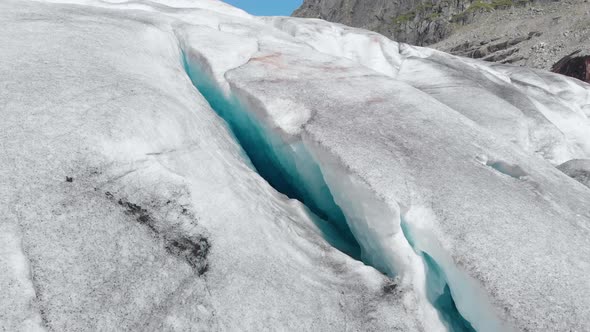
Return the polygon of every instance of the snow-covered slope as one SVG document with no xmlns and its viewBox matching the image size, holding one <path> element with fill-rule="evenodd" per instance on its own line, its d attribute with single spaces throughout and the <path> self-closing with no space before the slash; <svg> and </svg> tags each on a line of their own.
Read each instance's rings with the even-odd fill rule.
<svg viewBox="0 0 590 332">
<path fill-rule="evenodd" d="M 256 18 L 216 0 L 103 1 L 87 0 L 41 1 L 7 0 L 0 3 L 0 97 L 2 157 L 0 161 L 0 331 L 138 330 L 205 331 L 219 330 L 422 331 L 590 330 L 590 189 L 554 167 L 572 159 L 590 159 L 590 86 L 565 77 L 521 68 L 486 64 L 427 49 L 400 45 L 377 34 L 317 20 L 286 18 Z"/>
</svg>

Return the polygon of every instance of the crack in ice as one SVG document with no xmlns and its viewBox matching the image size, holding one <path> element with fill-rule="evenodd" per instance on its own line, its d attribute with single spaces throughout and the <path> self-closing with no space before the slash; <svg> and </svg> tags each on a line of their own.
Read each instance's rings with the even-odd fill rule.
<svg viewBox="0 0 590 332">
<path fill-rule="evenodd" d="M 473 326 L 462 316 L 454 302 L 452 293 L 443 271 L 432 256 L 415 248 L 409 234 L 404 231 L 405 224 L 399 206 L 393 209 L 380 199 L 361 181 L 357 181 L 352 175 L 338 167 L 337 163 L 325 156 L 313 142 L 301 134 L 296 138 L 285 138 L 268 127 L 235 96 L 237 87 L 230 85 L 230 97 L 226 96 L 209 75 L 210 68 L 203 68 L 198 54 L 193 60 L 181 49 L 184 69 L 194 86 L 208 102 L 213 110 L 225 121 L 256 172 L 278 191 L 291 198 L 301 201 L 312 213 L 312 218 L 329 244 L 355 259 L 360 260 L 392 278 L 399 277 L 414 288 L 417 304 L 421 308 L 424 327 L 428 330 L 474 331 Z"/>
</svg>

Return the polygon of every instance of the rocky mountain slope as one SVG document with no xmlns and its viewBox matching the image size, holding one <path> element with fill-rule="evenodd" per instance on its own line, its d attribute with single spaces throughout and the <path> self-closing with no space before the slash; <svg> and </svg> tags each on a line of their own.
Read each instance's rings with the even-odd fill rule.
<svg viewBox="0 0 590 332">
<path fill-rule="evenodd" d="M 499 0 L 454 1 L 444 0 L 423 1 L 355 0 L 307 0 L 293 15 L 303 17 L 314 17 L 373 30 L 400 42 L 404 42 L 416 45 L 427 45 L 454 54 L 491 61 L 524 65 L 535 68 L 548 69 L 561 58 L 577 50 L 588 53 L 590 40 L 590 4 L 585 0 L 557 1 Z"/>
<path fill-rule="evenodd" d="M 255 17 L 217 0 L 0 0 L 0 217 L 0 331 L 487 331 L 590 331 L 590 189 L 588 183 L 590 152 L 590 86 L 578 80 L 540 70 L 480 61 L 392 41 L 376 33 L 320 20 L 285 17 Z"/>
</svg>

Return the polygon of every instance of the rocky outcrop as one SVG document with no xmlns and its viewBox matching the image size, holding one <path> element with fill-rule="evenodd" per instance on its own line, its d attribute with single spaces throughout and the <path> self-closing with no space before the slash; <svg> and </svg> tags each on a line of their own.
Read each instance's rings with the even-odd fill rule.
<svg viewBox="0 0 590 332">
<path fill-rule="evenodd" d="M 394 1 L 382 0 L 371 0 L 367 1 L 355 0 L 306 0 L 300 8 L 294 12 L 294 16 L 319 18 L 352 26 L 364 28 L 376 31 L 398 41 L 406 42 L 417 45 L 425 45 L 434 43 L 446 37 L 450 32 L 448 20 L 452 15 L 462 12 L 465 6 L 459 1 L 453 2 L 446 0 L 436 0 L 431 3 L 419 3 L 409 0 Z"/>
<path fill-rule="evenodd" d="M 456 25 L 463 25 L 471 22 L 482 13 L 510 8 L 516 6 L 524 6 L 535 1 L 529 0 L 495 0 L 489 1 L 475 0 L 439 0 L 425 1 L 403 0 L 394 1 L 382 0 L 305 0 L 302 6 L 293 13 L 294 16 L 303 17 L 315 17 L 352 26 L 373 30 L 399 41 L 421 46 L 435 43 L 449 36 L 453 31 Z"/>
<path fill-rule="evenodd" d="M 590 188 L 590 159 L 575 159 L 564 163 L 558 166 L 557 168 L 567 175 L 571 177 L 586 186 Z"/>
<path fill-rule="evenodd" d="M 573 77 L 577 78 L 586 82 L 590 83 L 590 55 L 580 55 L 581 50 L 578 50 L 566 56 L 556 63 L 551 69 L 551 71 Z"/>
<path fill-rule="evenodd" d="M 372 30 L 398 41 L 421 46 L 427 45 L 453 54 L 495 62 L 516 64 L 548 70 L 563 57 L 579 49 L 586 50 L 590 36 L 590 4 L 584 0 L 561 1 L 499 0 L 453 0 L 414 1 L 406 0 L 391 1 L 383 0 L 306 0 L 300 8 L 293 13 L 294 16 L 314 17 Z"/>
<path fill-rule="evenodd" d="M 522 56 L 518 54 L 519 50 L 518 44 L 522 43 L 524 41 L 540 36 L 541 32 L 531 32 L 526 36 L 519 36 L 512 38 L 495 38 L 488 40 L 480 41 L 476 42 L 468 41 L 456 46 L 449 50 L 452 54 L 481 59 L 487 61 L 505 63 L 513 63 L 522 60 Z"/>
<path fill-rule="evenodd" d="M 485 51 L 485 46 L 499 43 L 502 47 L 481 57 L 486 60 L 505 62 L 523 66 L 549 70 L 562 58 L 576 51 L 581 50 L 581 54 L 587 54 L 590 37 L 590 4 L 581 0 L 574 1 L 561 1 L 549 3 L 537 3 L 523 7 L 514 7 L 504 10 L 498 10 L 481 13 L 469 23 L 455 27 L 452 34 L 443 40 L 429 46 L 461 56 L 476 57 L 481 53 L 474 50 Z M 504 57 L 506 52 L 510 52 L 510 56 Z M 472 46 L 460 47 L 467 43 Z M 579 74 L 575 78 L 584 79 Z"/>
</svg>

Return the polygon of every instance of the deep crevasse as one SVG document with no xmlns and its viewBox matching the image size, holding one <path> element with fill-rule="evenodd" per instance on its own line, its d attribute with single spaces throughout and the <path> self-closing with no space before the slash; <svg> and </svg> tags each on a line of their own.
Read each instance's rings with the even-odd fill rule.
<svg viewBox="0 0 590 332">
<path fill-rule="evenodd" d="M 237 97 L 234 90 L 228 98 L 207 73 L 211 71 L 200 61 L 192 58 L 183 51 L 183 66 L 192 83 L 207 100 L 211 106 L 226 122 L 256 171 L 273 187 L 290 198 L 299 200 L 309 208 L 311 216 L 327 241 L 336 248 L 392 277 L 413 288 L 419 310 L 426 330 L 474 331 L 472 325 L 460 315 L 455 304 L 444 275 L 430 256 L 413 248 L 413 244 L 402 229 L 403 221 L 399 206 L 393 209 L 373 194 L 366 184 L 344 170 L 313 142 L 305 137 L 287 138 L 270 128 Z"/>
<path fill-rule="evenodd" d="M 360 259 L 360 249 L 358 244 L 349 229 L 342 211 L 335 203 L 331 193 L 324 180 L 320 170 L 301 142 L 284 142 L 276 135 L 268 134 L 268 130 L 253 115 L 246 111 L 239 101 L 234 97 L 227 98 L 223 93 L 205 73 L 200 64 L 193 62 L 189 64 L 186 55 L 183 55 L 183 65 L 190 79 L 201 94 L 205 97 L 212 107 L 226 122 L 254 168 L 273 188 L 289 197 L 300 201 L 306 205 L 312 213 L 310 215 L 323 234 L 327 241 L 334 247 L 356 259 Z"/>
</svg>

